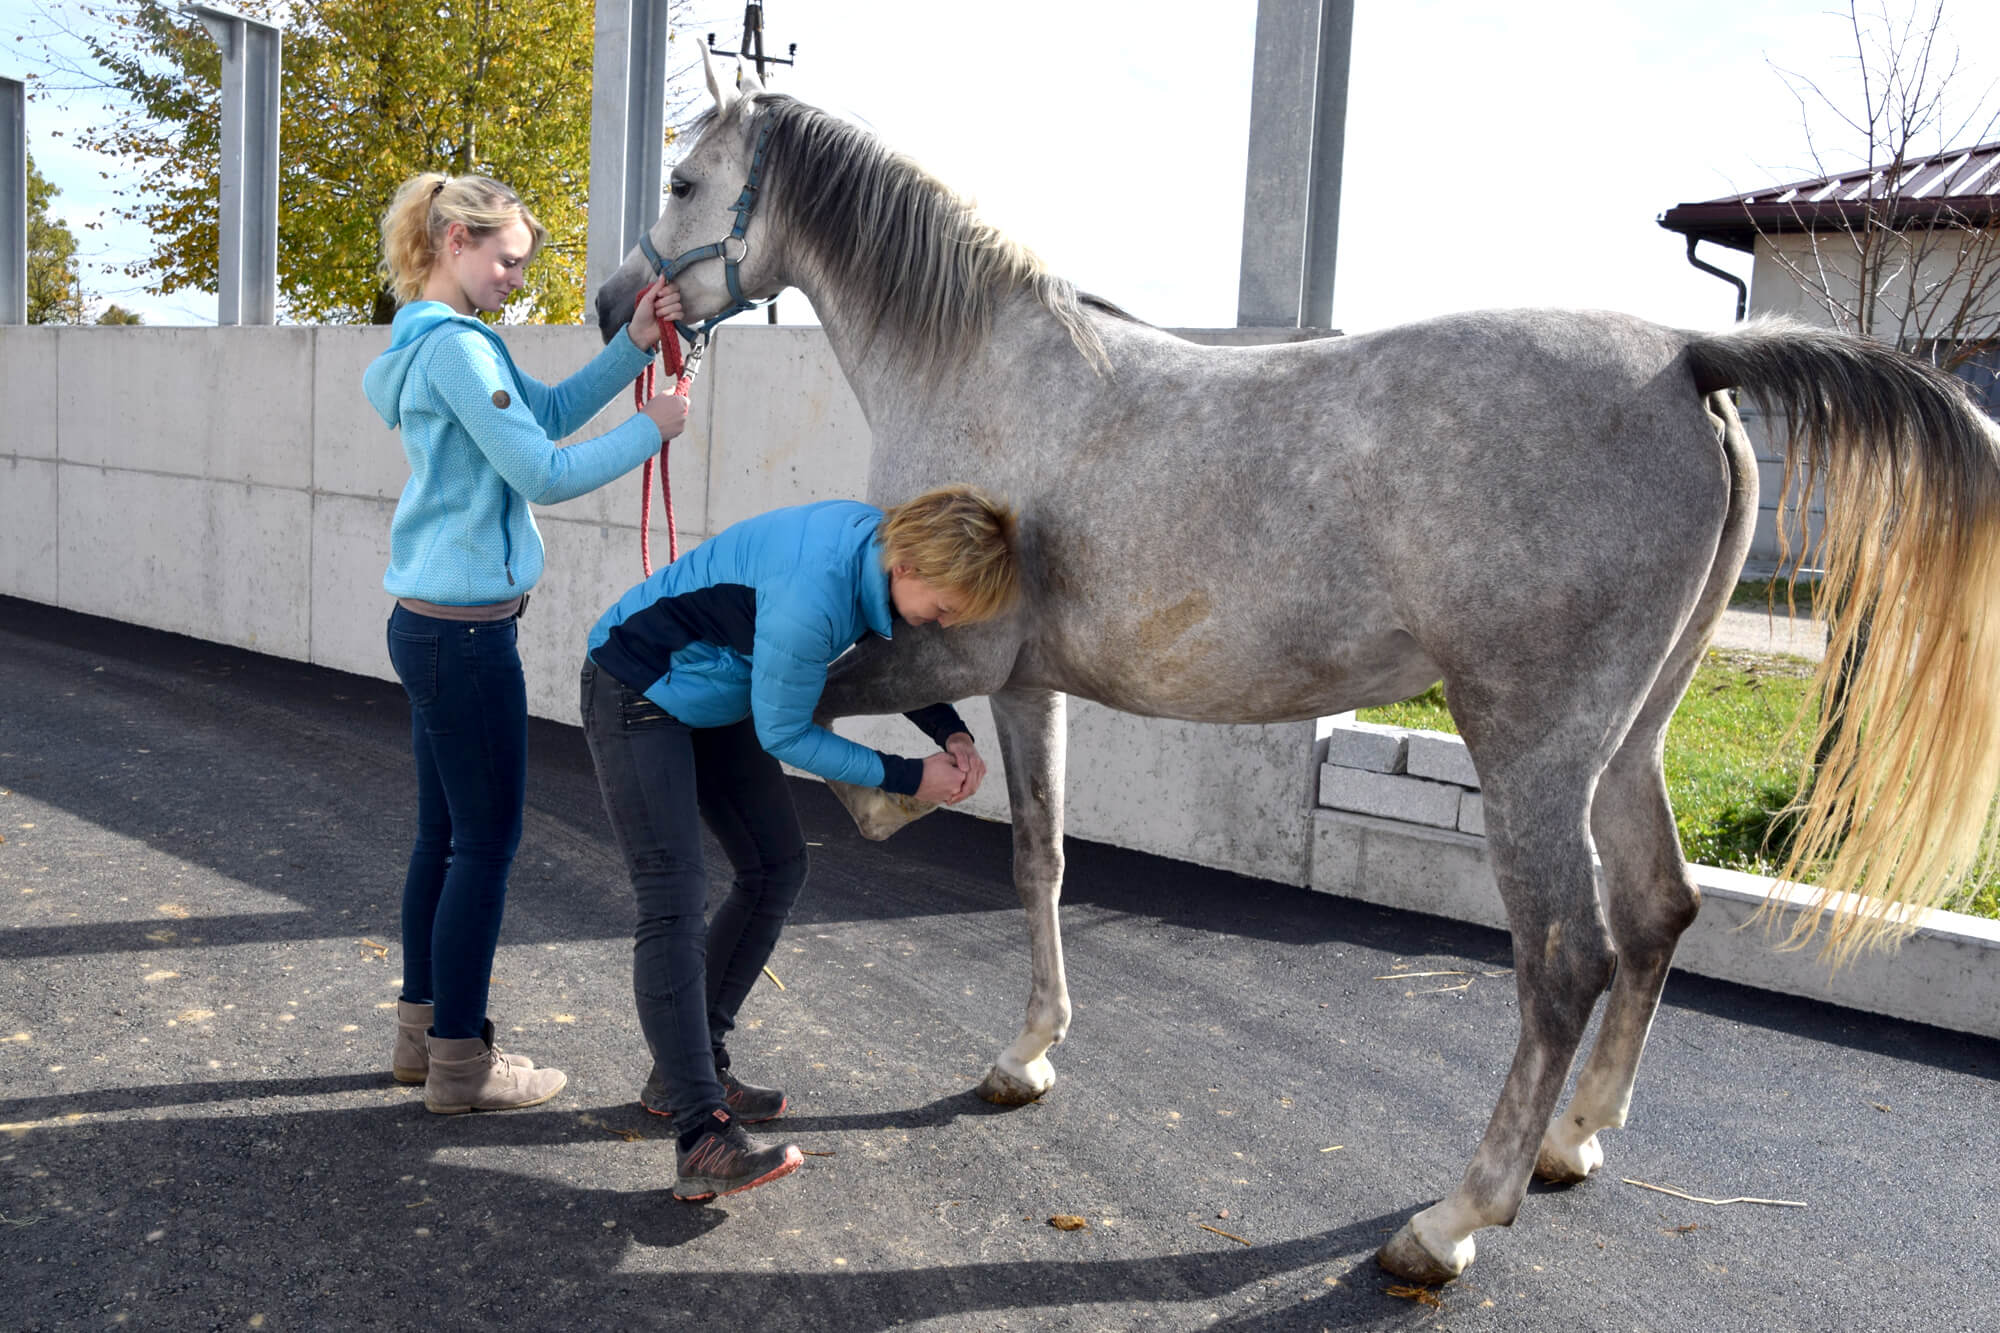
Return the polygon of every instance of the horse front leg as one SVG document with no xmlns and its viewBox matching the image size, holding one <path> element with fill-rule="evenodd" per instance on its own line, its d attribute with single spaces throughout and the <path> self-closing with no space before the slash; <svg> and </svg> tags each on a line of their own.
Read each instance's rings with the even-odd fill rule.
<svg viewBox="0 0 2000 1333">
<path fill-rule="evenodd" d="M 827 726 L 840 717 L 900 713 L 941 701 L 954 701 L 990 692 L 1004 680 L 1019 642 L 1003 627 L 975 626 L 950 631 L 909 629 L 892 640 L 871 640 L 836 661 L 815 712 L 815 721 Z M 939 807 L 916 797 L 830 780 L 826 786 L 849 813 L 862 837 L 879 841 Z"/>
<path fill-rule="evenodd" d="M 1065 1037 L 1071 1014 L 1063 962 L 1058 906 L 1063 872 L 1062 832 L 1066 734 L 1066 696 L 1054 691 L 1013 687 L 991 695 L 991 705 L 1007 779 L 1013 830 L 1013 874 L 1027 917 L 1031 964 L 1031 985 L 1024 1024 L 1018 1036 L 1000 1055 L 976 1091 L 984 1099 L 1001 1105 L 1020 1105 L 1037 1099 L 1053 1086 L 1055 1074 L 1046 1052 Z"/>
</svg>

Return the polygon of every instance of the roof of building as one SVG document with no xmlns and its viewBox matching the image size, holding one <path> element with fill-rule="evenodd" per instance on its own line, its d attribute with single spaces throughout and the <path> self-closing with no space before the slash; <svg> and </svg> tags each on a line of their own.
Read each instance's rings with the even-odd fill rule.
<svg viewBox="0 0 2000 1333">
<path fill-rule="evenodd" d="M 2000 140 L 1905 161 L 1898 172 L 1893 164 L 1860 169 L 1708 201 L 1679 204 L 1660 215 L 1659 225 L 1695 239 L 1708 240 L 1748 252 L 1759 234 L 1849 230 L 1875 209 L 1890 208 L 1890 224 L 1898 229 L 1943 220 L 1983 227 L 2000 224 Z"/>
</svg>

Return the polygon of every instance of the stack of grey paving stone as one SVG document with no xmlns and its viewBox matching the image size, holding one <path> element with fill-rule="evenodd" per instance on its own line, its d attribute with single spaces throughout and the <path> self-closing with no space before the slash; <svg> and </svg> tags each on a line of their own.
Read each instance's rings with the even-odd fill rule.
<svg viewBox="0 0 2000 1333">
<path fill-rule="evenodd" d="M 1319 782 L 1320 807 L 1483 836 L 1484 830 L 1479 778 L 1462 738 L 1446 733 L 1360 722 L 1344 717 L 1330 730 Z"/>
</svg>

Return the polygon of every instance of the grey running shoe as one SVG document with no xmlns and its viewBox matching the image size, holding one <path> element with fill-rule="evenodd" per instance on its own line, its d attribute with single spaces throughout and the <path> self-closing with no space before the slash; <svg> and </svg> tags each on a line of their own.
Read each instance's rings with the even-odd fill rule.
<svg viewBox="0 0 2000 1333">
<path fill-rule="evenodd" d="M 792 1173 L 802 1164 L 803 1154 L 793 1144 L 766 1144 L 750 1136 L 724 1108 L 713 1111 L 715 1126 L 704 1131 L 691 1147 L 677 1151 L 678 1177 L 672 1191 L 674 1198 L 688 1202 L 700 1202 L 754 1188 Z"/>
</svg>

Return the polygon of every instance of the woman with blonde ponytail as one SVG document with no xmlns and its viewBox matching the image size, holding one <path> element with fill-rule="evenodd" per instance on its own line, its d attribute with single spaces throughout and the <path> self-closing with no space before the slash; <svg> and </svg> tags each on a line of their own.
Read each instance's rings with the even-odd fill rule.
<svg viewBox="0 0 2000 1333">
<path fill-rule="evenodd" d="M 498 311 L 517 289 L 548 233 L 509 188 L 488 178 L 424 173 L 404 182 L 382 219 L 382 272 L 399 302 L 390 347 L 365 372 L 364 391 L 387 424 L 398 430 L 411 471 L 392 520 L 385 589 L 395 600 L 386 629 L 390 659 L 409 696 L 418 791 L 417 828 L 402 899 L 403 982 L 391 1068 L 397 1081 L 426 1083 L 425 1106 L 443 1114 L 536 1105 L 557 1095 L 567 1077 L 496 1048 L 485 1004 L 511 866 L 521 835 L 525 799 L 527 712 L 515 624 L 543 570 L 544 548 L 528 506 L 573 499 L 636 468 L 686 425 L 686 400 L 663 394 L 606 434 L 561 449 L 554 442 L 583 426 L 644 368 L 682 313 L 674 286 L 656 282 L 640 299 L 625 334 L 561 384 L 545 385 L 519 370 L 501 339 L 477 315 Z"/>
</svg>

